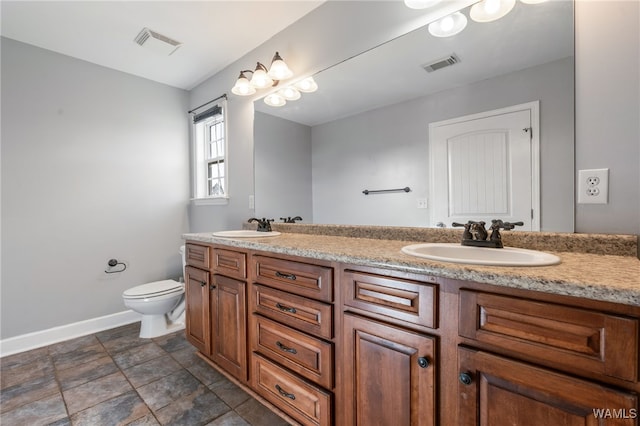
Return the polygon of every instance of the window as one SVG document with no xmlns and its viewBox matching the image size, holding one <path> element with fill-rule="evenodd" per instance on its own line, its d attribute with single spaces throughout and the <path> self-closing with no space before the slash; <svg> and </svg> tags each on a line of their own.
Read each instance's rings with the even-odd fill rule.
<svg viewBox="0 0 640 426">
<path fill-rule="evenodd" d="M 194 115 L 193 120 L 194 125 L 193 138 L 194 166 L 194 199 L 199 200 L 207 200 L 213 202 L 223 202 L 228 198 L 227 161 L 226 129 L 225 116 L 226 105 L 224 101 L 201 113 Z"/>
</svg>

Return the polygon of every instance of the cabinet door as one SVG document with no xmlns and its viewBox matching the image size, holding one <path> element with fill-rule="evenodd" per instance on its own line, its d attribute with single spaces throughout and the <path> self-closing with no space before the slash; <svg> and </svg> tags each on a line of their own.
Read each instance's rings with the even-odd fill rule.
<svg viewBox="0 0 640 426">
<path fill-rule="evenodd" d="M 188 266 L 185 269 L 185 295 L 186 301 L 185 322 L 186 339 L 203 353 L 209 356 L 210 340 L 210 326 L 209 315 L 210 311 L 209 284 L 209 273 L 203 270 Z"/>
<path fill-rule="evenodd" d="M 435 408 L 435 339 L 424 335 L 349 314 L 344 315 L 344 353 L 345 389 L 344 393 L 347 397 L 344 408 L 347 425 L 371 426 L 429 426 L 437 424 Z"/>
<path fill-rule="evenodd" d="M 243 381 L 247 380 L 246 310 L 246 283 L 220 275 L 213 275 L 210 297 L 211 313 L 211 355 L 214 361 L 235 377 Z"/>
<path fill-rule="evenodd" d="M 605 387 L 598 384 L 476 350 L 464 348 L 459 348 L 459 361 L 458 406 L 461 426 L 502 426 L 506 425 L 533 426 L 547 425 L 554 426 L 637 425 L 637 399 L 634 395 Z"/>
</svg>

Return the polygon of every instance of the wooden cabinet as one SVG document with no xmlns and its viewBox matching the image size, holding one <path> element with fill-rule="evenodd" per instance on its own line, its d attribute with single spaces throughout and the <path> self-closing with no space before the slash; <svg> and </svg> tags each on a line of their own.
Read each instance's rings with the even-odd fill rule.
<svg viewBox="0 0 640 426">
<path fill-rule="evenodd" d="M 334 425 L 332 408 L 335 383 L 334 359 L 333 276 L 333 269 L 329 266 L 300 262 L 296 260 L 255 255 L 252 263 L 255 273 L 255 282 L 251 282 L 249 339 L 251 346 L 251 385 L 257 392 L 303 425 Z"/>
<path fill-rule="evenodd" d="M 186 259 L 188 265 L 185 269 L 186 317 L 186 337 L 198 350 L 238 379 L 246 382 L 248 378 L 247 356 L 247 288 L 246 281 L 241 280 L 246 277 L 246 253 L 193 244 L 186 244 Z"/>
<path fill-rule="evenodd" d="M 433 426 L 438 424 L 436 416 L 436 355 L 435 338 L 350 314 L 344 314 L 344 366 L 345 373 L 344 391 L 346 407 L 351 407 L 345 425 Z"/>
<path fill-rule="evenodd" d="M 214 361 L 235 377 L 243 381 L 247 381 L 247 357 L 246 334 L 246 282 L 215 274 L 212 278 L 212 283 L 210 287 L 210 303 L 211 309 L 210 318 L 211 342 L 210 355 Z"/>
<path fill-rule="evenodd" d="M 209 272 L 189 266 L 185 267 L 185 296 L 186 300 L 185 323 L 185 331 L 187 340 L 197 348 L 201 352 L 206 355 L 210 355 L 210 321 Z"/>
<path fill-rule="evenodd" d="M 203 354 L 302 425 L 323 426 L 493 426 L 638 425 L 640 384 L 640 308 L 617 304 L 430 276 L 421 273 L 325 261 L 224 246 L 197 244 L 187 243 L 186 294 L 186 332 L 188 340 Z"/>
<path fill-rule="evenodd" d="M 620 391 L 591 382 L 477 350 L 461 347 L 459 351 L 458 408 L 460 419 L 459 426 L 502 426 L 509 425 L 526 426 L 555 425 L 559 426 L 572 425 L 637 425 L 637 397 L 632 393 Z"/>
</svg>

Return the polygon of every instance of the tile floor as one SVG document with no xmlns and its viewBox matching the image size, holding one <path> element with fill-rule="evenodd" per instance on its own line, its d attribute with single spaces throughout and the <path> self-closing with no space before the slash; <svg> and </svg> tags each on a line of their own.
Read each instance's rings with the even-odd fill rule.
<svg viewBox="0 0 640 426">
<path fill-rule="evenodd" d="M 130 425 L 284 426 L 288 424 L 197 356 L 195 349 L 185 340 L 183 331 L 153 339 L 138 338 L 139 322 L 0 359 L 0 422 L 1 426 L 74 425 L 107 426 Z"/>
</svg>

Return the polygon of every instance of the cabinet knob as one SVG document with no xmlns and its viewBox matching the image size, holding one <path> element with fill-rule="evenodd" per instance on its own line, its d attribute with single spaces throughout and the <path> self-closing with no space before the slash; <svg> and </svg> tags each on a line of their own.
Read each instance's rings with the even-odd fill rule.
<svg viewBox="0 0 640 426">
<path fill-rule="evenodd" d="M 209 290 L 213 290 L 217 288 L 217 286 L 212 284 L 211 284 L 209 288 L 211 289 Z"/>
<path fill-rule="evenodd" d="M 467 372 L 462 372 L 464 373 L 460 373 L 459 377 L 459 381 L 463 384 L 465 385 L 469 385 L 472 383 L 472 379 L 471 375 Z"/>
<path fill-rule="evenodd" d="M 201 281 L 200 283 L 201 287 L 205 287 L 207 285 L 206 281 Z"/>
<path fill-rule="evenodd" d="M 420 368 L 427 368 L 429 365 L 430 364 L 428 358 L 426 357 L 419 357 L 417 361 Z"/>
</svg>

